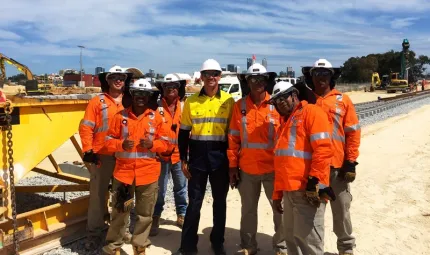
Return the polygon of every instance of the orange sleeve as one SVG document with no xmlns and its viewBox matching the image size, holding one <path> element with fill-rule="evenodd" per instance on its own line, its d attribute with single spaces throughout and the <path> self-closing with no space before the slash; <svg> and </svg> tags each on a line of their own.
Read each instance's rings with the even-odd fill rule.
<svg viewBox="0 0 430 255">
<path fill-rule="evenodd" d="M 240 128 L 241 122 L 240 122 L 242 115 L 239 109 L 239 102 L 244 99 L 240 100 L 234 104 L 233 108 L 231 120 L 229 125 L 228 138 L 228 146 L 227 154 L 229 162 L 229 167 L 231 168 L 238 167 L 238 163 L 239 151 L 241 147 L 241 143 Z"/>
<path fill-rule="evenodd" d="M 82 145 L 82 148 L 83 152 L 86 152 L 92 149 L 93 149 L 94 130 L 95 130 L 96 123 L 97 109 L 98 111 L 97 104 L 98 101 L 92 100 L 88 103 L 88 104 L 85 111 L 84 117 L 81 121 L 79 127 L 79 133 Z"/>
<path fill-rule="evenodd" d="M 156 153 L 161 153 L 165 152 L 170 148 L 171 144 L 169 141 L 168 136 L 169 128 L 168 130 L 168 125 L 164 124 L 162 120 L 161 119 L 160 115 L 157 115 L 158 122 L 158 126 L 154 139 L 153 143 L 153 147 L 149 150 Z"/>
<path fill-rule="evenodd" d="M 355 162 L 359 155 L 359 149 L 361 137 L 361 129 L 354 105 L 353 104 L 349 97 L 344 95 L 344 100 L 346 104 L 346 111 L 343 126 L 345 134 L 345 160 L 347 160 Z"/>
<path fill-rule="evenodd" d="M 105 148 L 106 146 L 107 151 L 112 153 L 117 152 L 124 151 L 122 147 L 122 144 L 124 140 L 121 138 L 121 128 L 122 116 L 120 111 L 119 113 L 115 114 L 113 118 L 106 137 Z"/>
<path fill-rule="evenodd" d="M 309 135 L 310 139 L 310 143 L 313 151 L 312 156 L 311 167 L 309 175 L 315 177 L 319 179 L 322 184 L 328 185 L 329 175 L 330 172 L 329 167 L 330 161 L 333 156 L 332 144 L 330 134 L 330 125 L 326 113 L 322 109 L 317 106 L 312 105 L 308 105 L 307 109 L 306 114 L 305 126 Z"/>
<path fill-rule="evenodd" d="M 283 196 L 283 191 L 278 191 L 274 190 L 272 196 L 272 200 L 282 200 Z"/>
</svg>

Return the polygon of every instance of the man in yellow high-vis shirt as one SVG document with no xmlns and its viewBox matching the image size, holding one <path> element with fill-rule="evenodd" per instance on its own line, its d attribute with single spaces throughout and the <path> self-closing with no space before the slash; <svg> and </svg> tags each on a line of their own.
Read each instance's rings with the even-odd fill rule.
<svg viewBox="0 0 430 255">
<path fill-rule="evenodd" d="M 182 115 L 178 140 L 183 172 L 189 181 L 188 190 L 189 203 L 186 213 L 182 233 L 181 247 L 177 253 L 179 255 L 197 254 L 198 235 L 197 234 L 200 217 L 200 213 L 208 178 L 211 185 L 213 200 L 213 220 L 214 224 L 210 237 L 213 251 L 217 255 L 225 255 L 224 244 L 224 238 L 226 218 L 226 200 L 229 187 L 229 170 L 227 154 L 228 145 L 227 138 L 228 129 L 234 100 L 230 94 L 220 90 L 218 83 L 221 77 L 222 70 L 218 62 L 212 59 L 208 59 L 202 64 L 201 75 L 205 87 L 199 92 L 186 99 Z"/>
</svg>

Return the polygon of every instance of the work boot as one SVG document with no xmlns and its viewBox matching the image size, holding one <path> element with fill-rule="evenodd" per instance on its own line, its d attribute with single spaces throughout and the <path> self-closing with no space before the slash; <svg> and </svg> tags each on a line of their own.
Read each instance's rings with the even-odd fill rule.
<svg viewBox="0 0 430 255">
<path fill-rule="evenodd" d="M 176 222 L 178 227 L 180 227 L 182 229 L 184 222 L 184 216 L 180 215 L 177 216 L 177 220 Z"/>
<path fill-rule="evenodd" d="M 146 248 L 144 247 L 139 247 L 133 246 L 133 249 L 134 255 L 146 255 L 146 251 L 145 253 Z"/>
<path fill-rule="evenodd" d="M 112 252 L 107 252 L 103 247 L 102 251 L 103 255 L 120 255 L 121 253 L 121 248 L 118 248 L 116 249 Z"/>
<path fill-rule="evenodd" d="M 149 236 L 154 236 L 158 235 L 159 231 L 159 224 L 160 216 L 153 216 L 153 219 L 151 227 Z"/>
<path fill-rule="evenodd" d="M 253 255 L 257 254 L 257 250 L 250 248 L 246 248 L 242 249 L 236 252 L 235 255 Z M 277 253 L 276 255 L 278 255 Z"/>
<path fill-rule="evenodd" d="M 87 236 L 87 238 L 85 244 L 85 249 L 88 251 L 92 251 L 96 250 L 100 246 L 101 240 L 102 239 L 98 236 Z"/>
<path fill-rule="evenodd" d="M 353 253 L 351 252 L 339 252 L 339 255 L 353 255 Z"/>
<path fill-rule="evenodd" d="M 125 235 L 124 235 L 123 239 L 124 243 L 129 244 L 130 244 L 132 238 L 132 234 L 130 233 L 129 229 L 126 229 Z"/>
</svg>

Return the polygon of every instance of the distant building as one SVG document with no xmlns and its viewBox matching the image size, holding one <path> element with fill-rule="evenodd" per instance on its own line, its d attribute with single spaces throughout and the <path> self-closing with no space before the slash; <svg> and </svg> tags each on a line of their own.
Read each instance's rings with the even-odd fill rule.
<svg viewBox="0 0 430 255">
<path fill-rule="evenodd" d="M 252 59 L 251 58 L 247 58 L 247 71 L 252 64 Z"/>
<path fill-rule="evenodd" d="M 223 70 L 221 71 L 227 71 L 227 68 L 225 67 L 220 68 Z"/>
<path fill-rule="evenodd" d="M 95 70 L 95 75 L 99 75 L 97 74 L 101 73 L 105 72 L 105 69 L 102 67 L 96 67 Z"/>
<path fill-rule="evenodd" d="M 263 58 L 262 63 L 262 64 L 267 70 L 267 62 L 266 58 Z"/>
<path fill-rule="evenodd" d="M 228 64 L 227 67 L 227 71 L 231 72 L 235 72 L 235 65 L 233 64 Z"/>
<path fill-rule="evenodd" d="M 235 68 L 234 72 L 239 73 L 240 73 L 240 67 L 239 66 L 235 66 Z"/>
<path fill-rule="evenodd" d="M 295 78 L 295 72 L 292 67 L 287 67 L 287 76 L 290 77 Z"/>
<path fill-rule="evenodd" d="M 64 75 L 65 71 L 64 69 L 63 69 L 59 71 L 59 75 L 62 76 Z"/>
</svg>

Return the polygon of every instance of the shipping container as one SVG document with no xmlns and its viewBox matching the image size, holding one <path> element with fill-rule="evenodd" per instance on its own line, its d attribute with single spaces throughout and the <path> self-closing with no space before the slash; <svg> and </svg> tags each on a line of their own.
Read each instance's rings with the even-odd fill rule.
<svg viewBox="0 0 430 255">
<path fill-rule="evenodd" d="M 65 74 L 63 77 L 63 85 L 68 84 L 72 84 L 72 81 L 77 87 L 79 80 L 80 82 L 81 78 L 80 74 Z M 84 74 L 83 76 L 82 74 L 82 79 L 85 83 L 85 87 L 91 87 L 93 84 L 93 75 L 89 74 Z"/>
</svg>

